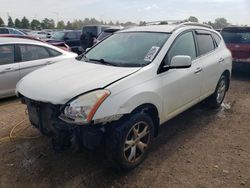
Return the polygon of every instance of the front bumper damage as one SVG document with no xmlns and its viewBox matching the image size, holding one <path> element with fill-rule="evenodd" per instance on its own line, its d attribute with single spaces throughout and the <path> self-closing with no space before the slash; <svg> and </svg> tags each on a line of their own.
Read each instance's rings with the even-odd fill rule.
<svg viewBox="0 0 250 188">
<path fill-rule="evenodd" d="M 83 147 L 92 150 L 98 148 L 101 144 L 104 137 L 105 129 L 104 125 L 98 124 L 94 125 L 93 123 L 85 126 L 83 125 L 75 125 L 69 124 L 65 122 L 58 118 L 60 116 L 62 105 L 55 105 L 48 103 L 40 102 L 29 99 L 25 97 L 21 98 L 22 103 L 26 104 L 28 109 L 29 119 L 32 125 L 39 129 L 41 133 L 51 138 L 53 147 L 56 150 L 60 151 L 71 147 L 75 150 L 79 150 Z"/>
</svg>

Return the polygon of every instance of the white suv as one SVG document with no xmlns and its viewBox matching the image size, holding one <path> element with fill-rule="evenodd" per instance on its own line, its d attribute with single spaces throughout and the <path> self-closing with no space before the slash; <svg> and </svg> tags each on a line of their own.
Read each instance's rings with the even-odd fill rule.
<svg viewBox="0 0 250 188">
<path fill-rule="evenodd" d="M 157 135 L 160 125 L 194 105 L 207 98 L 209 106 L 219 107 L 222 102 L 229 87 L 232 64 L 232 57 L 219 33 L 205 25 L 188 23 L 177 25 L 155 25 L 132 28 L 118 32 L 99 43 L 75 61 L 69 60 L 40 69 L 26 76 L 18 83 L 16 93 L 28 107 L 30 122 L 43 133 L 52 136 L 53 145 L 58 149 L 63 149 L 71 144 L 94 149 L 100 145 L 105 146 L 107 157 L 122 169 L 132 169 L 141 163 L 145 158 L 153 138 Z"/>
</svg>

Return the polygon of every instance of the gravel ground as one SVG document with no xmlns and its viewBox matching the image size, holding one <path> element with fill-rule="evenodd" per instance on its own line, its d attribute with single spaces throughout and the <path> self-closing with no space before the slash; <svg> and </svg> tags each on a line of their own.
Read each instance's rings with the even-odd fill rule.
<svg viewBox="0 0 250 188">
<path fill-rule="evenodd" d="M 102 153 L 92 153 L 85 151 L 78 153 L 73 153 L 69 150 L 62 153 L 55 153 L 51 148 L 49 140 L 43 135 L 38 138 L 32 139 L 15 138 L 10 141 L 6 140 L 0 144 L 0 187 L 111 187 L 161 187 L 180 188 L 195 187 L 199 188 L 208 187 L 214 188 L 215 187 L 243 187 L 250 188 L 250 66 L 245 66 L 235 69 L 230 89 L 228 93 L 221 109 L 215 111 L 208 109 L 200 104 L 185 112 L 162 126 L 160 130 L 160 134 L 153 144 L 149 155 L 146 161 L 140 166 L 134 170 L 128 173 L 118 173 L 107 167 Z M 8 136 L 13 126 L 22 121 L 24 121 L 14 132 L 18 132 L 18 136 L 35 137 L 39 136 L 39 132 L 33 128 L 29 127 L 29 122 L 25 120 L 25 107 L 15 98 L 0 100 L 0 138 Z"/>
</svg>

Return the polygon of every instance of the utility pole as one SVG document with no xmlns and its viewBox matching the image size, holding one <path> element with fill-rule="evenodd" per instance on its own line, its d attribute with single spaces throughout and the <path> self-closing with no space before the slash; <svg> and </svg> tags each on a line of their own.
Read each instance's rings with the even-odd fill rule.
<svg viewBox="0 0 250 188">
<path fill-rule="evenodd" d="M 56 15 L 57 23 L 56 25 L 58 25 L 59 19 L 59 13 L 57 12 L 51 12 Z"/>
</svg>

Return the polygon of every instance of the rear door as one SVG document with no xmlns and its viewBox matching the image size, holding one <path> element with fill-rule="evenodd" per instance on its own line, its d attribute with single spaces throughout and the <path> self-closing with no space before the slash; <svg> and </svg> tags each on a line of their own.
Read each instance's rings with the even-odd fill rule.
<svg viewBox="0 0 250 188">
<path fill-rule="evenodd" d="M 202 99 L 213 93 L 218 82 L 221 73 L 220 72 L 220 63 L 223 63 L 224 59 L 223 54 L 224 56 L 224 53 L 217 50 L 217 44 L 213 37 L 211 32 L 204 30 L 196 30 L 195 34 L 197 43 L 198 45 L 198 61 L 202 64 L 203 70 L 202 78 L 201 97 Z"/>
<path fill-rule="evenodd" d="M 231 50 L 234 62 L 246 62 L 250 63 L 250 28 L 244 27 L 240 28 L 227 28 L 222 31 L 222 35 L 228 48 Z"/>
<path fill-rule="evenodd" d="M 15 46 L 12 44 L 8 44 L 4 45 L 1 45 L 0 48 L 0 97 L 4 97 L 14 95 L 14 90 L 15 92 L 16 85 L 20 78 L 19 71 L 19 62 L 18 64 L 15 60 Z"/>
<path fill-rule="evenodd" d="M 46 65 L 47 65 L 51 64 L 55 62 L 55 59 L 51 57 L 51 55 L 49 52 L 46 47 L 41 46 L 37 45 L 25 44 L 19 44 L 18 47 L 21 61 L 20 64 L 20 74 L 21 78 L 33 71 Z"/>
</svg>

